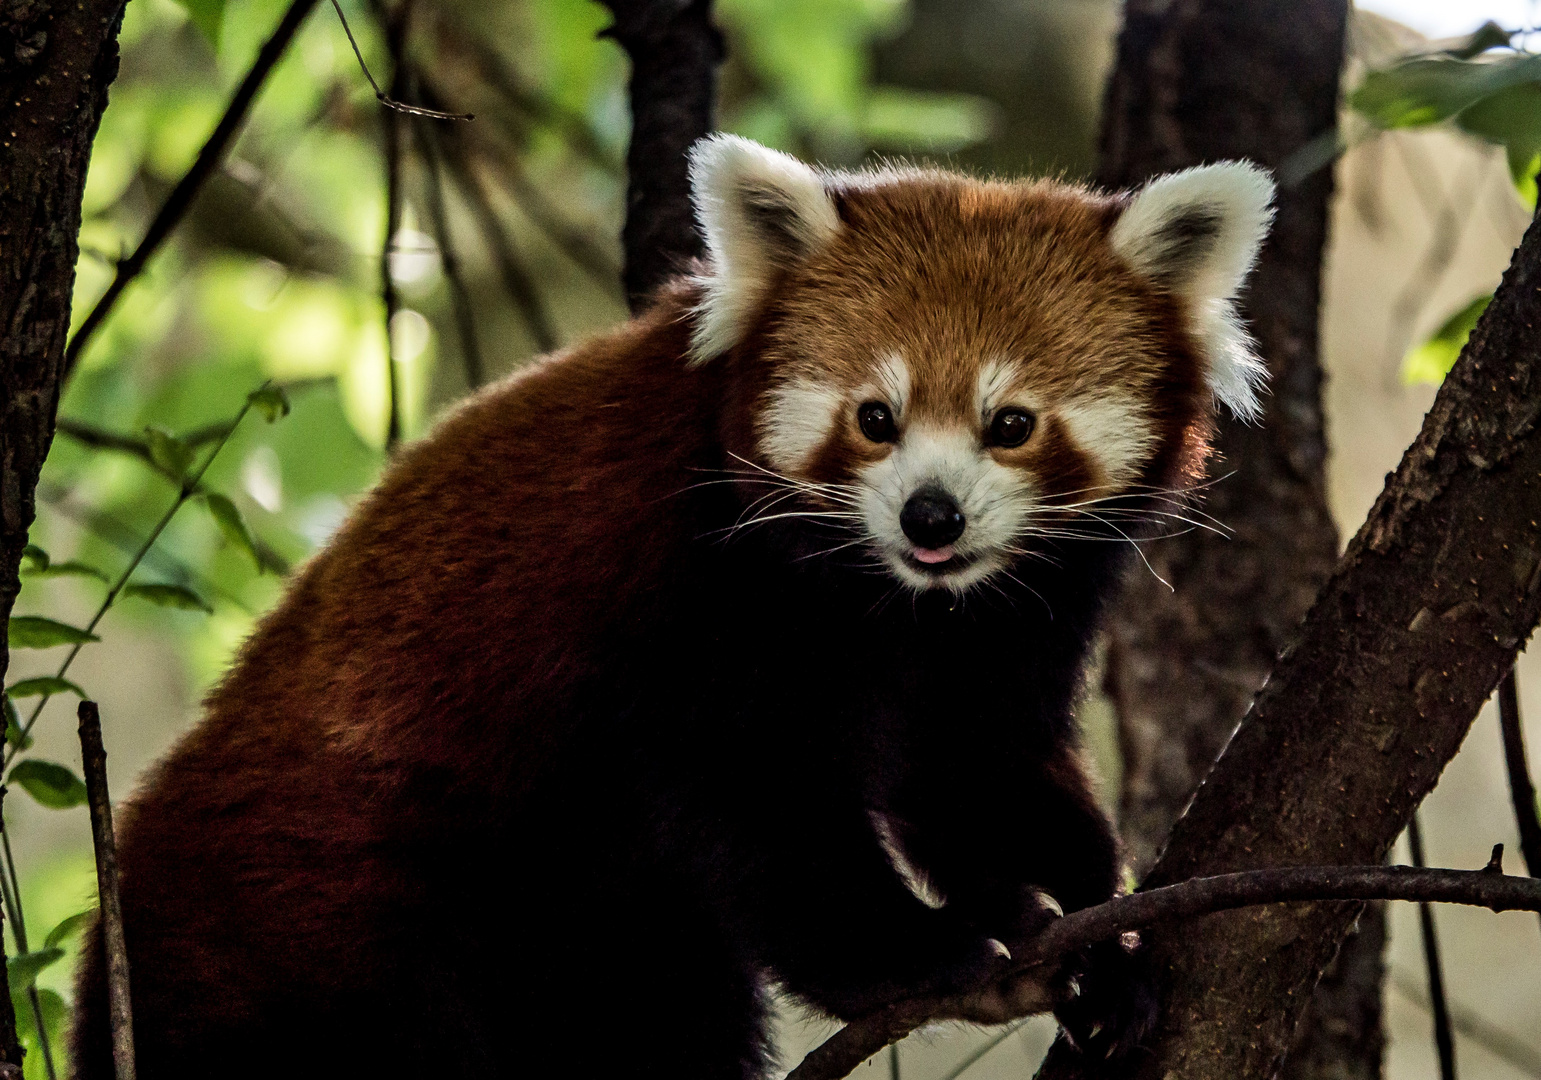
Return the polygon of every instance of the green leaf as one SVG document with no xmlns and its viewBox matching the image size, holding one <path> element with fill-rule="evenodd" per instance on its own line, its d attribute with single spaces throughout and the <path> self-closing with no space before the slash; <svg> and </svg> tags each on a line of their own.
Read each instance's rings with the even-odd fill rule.
<svg viewBox="0 0 1541 1080">
<path fill-rule="evenodd" d="M 96 915 L 97 909 L 93 907 L 65 918 L 50 931 L 45 940 L 45 948 L 52 948 L 60 945 L 87 926 Z"/>
<path fill-rule="evenodd" d="M 1402 375 L 1404 382 L 1410 385 L 1420 383 L 1441 384 L 1458 358 L 1479 318 L 1492 299 L 1491 293 L 1478 297 L 1448 319 L 1429 340 L 1409 351 L 1404 357 L 1402 364 Z"/>
<path fill-rule="evenodd" d="M 182 480 L 193 460 L 194 452 L 186 443 L 163 429 L 151 426 L 145 429 L 149 452 L 152 462 L 165 473 L 175 479 Z"/>
<path fill-rule="evenodd" d="M 30 564 L 26 569 L 30 572 L 39 572 L 46 571 L 51 561 L 48 553 L 43 548 L 28 543 L 23 550 L 23 558 Z"/>
<path fill-rule="evenodd" d="M 52 563 L 41 569 L 32 569 L 25 571 L 29 576 L 42 577 L 82 576 L 94 578 L 105 583 L 109 581 L 108 576 L 103 571 L 84 563 L 74 560 L 70 560 L 62 563 Z"/>
<path fill-rule="evenodd" d="M 60 1036 L 68 1029 L 68 1010 L 61 996 L 51 989 L 37 989 L 39 1005 L 56 1061 L 60 1052 Z M 24 988 L 19 988 L 12 982 L 12 1000 L 18 1036 L 29 1056 L 29 1061 L 40 1060 L 39 1039 L 30 1002 Z"/>
<path fill-rule="evenodd" d="M 225 10 L 225 0 L 181 0 L 182 5 L 187 11 L 191 21 L 213 46 L 218 47 Z"/>
<path fill-rule="evenodd" d="M 291 410 L 290 401 L 285 391 L 279 386 L 267 384 L 252 392 L 248 399 L 254 408 L 258 409 L 270 424 L 279 419 L 288 416 Z"/>
<path fill-rule="evenodd" d="M 55 946 L 49 946 L 42 949 L 10 957 L 7 961 L 7 974 L 12 992 L 23 991 L 35 984 L 38 974 L 63 957 L 64 950 Z"/>
<path fill-rule="evenodd" d="M 5 725 L 4 738 L 6 743 L 19 750 L 28 749 L 34 740 L 28 735 L 23 735 L 21 725 L 20 715 L 11 697 L 7 694 L 3 699 Z"/>
<path fill-rule="evenodd" d="M 1541 84 L 1528 83 L 1501 90 L 1474 103 L 1457 115 L 1457 124 L 1469 133 L 1505 147 L 1512 176 L 1517 184 L 1524 177 L 1532 161 L 1541 149 Z"/>
<path fill-rule="evenodd" d="M 82 698 L 86 697 L 84 691 L 76 684 L 68 680 L 55 676 L 39 676 L 18 681 L 4 691 L 10 699 L 47 695 L 53 695 L 68 692 Z"/>
<path fill-rule="evenodd" d="M 169 607 L 187 610 L 199 610 L 212 614 L 213 610 L 203 599 L 189 589 L 175 584 L 145 583 L 147 584 L 129 584 L 122 591 L 122 596 L 141 598 L 163 607 Z"/>
<path fill-rule="evenodd" d="M 985 99 L 970 95 L 934 93 L 885 86 L 873 89 L 861 121 L 861 133 L 875 146 L 909 150 L 948 152 L 983 141 L 989 137 L 997 119 L 995 107 Z"/>
<path fill-rule="evenodd" d="M 1451 118 L 1485 98 L 1508 88 L 1541 81 L 1541 56 L 1516 53 L 1514 57 L 1492 63 L 1444 57 L 1423 57 L 1367 74 L 1359 87 L 1348 97 L 1351 106 L 1381 128 L 1413 127 L 1436 123 Z"/>
<path fill-rule="evenodd" d="M 259 573 L 263 570 L 263 559 L 258 551 L 254 540 L 238 509 L 228 497 L 217 493 L 211 493 L 205 496 L 206 504 L 216 523 L 229 542 L 243 549 L 252 559 Z"/>
<path fill-rule="evenodd" d="M 63 644 L 77 644 L 99 641 L 99 637 L 88 631 L 71 626 L 41 616 L 12 616 L 9 621 L 8 632 L 8 643 L 10 648 L 47 648 Z"/>
<path fill-rule="evenodd" d="M 85 804 L 88 798 L 84 782 L 65 766 L 37 759 L 27 759 L 13 766 L 6 783 L 19 785 L 43 806 L 54 809 L 66 809 Z"/>
</svg>

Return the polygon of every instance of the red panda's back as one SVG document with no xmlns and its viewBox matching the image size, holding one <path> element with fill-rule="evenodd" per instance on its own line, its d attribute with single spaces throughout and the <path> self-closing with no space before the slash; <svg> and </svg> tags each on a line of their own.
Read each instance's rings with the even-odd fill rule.
<svg viewBox="0 0 1541 1080">
<path fill-rule="evenodd" d="M 643 614 L 668 562 L 697 527 L 681 508 L 715 437 L 716 373 L 687 371 L 681 303 L 669 300 L 617 333 L 549 359 L 477 395 L 401 455 L 328 547 L 311 561 L 241 651 L 233 670 L 208 698 L 206 717 L 150 775 L 119 817 L 125 916 L 131 950 L 157 957 L 154 966 L 135 970 L 135 1006 L 166 1039 L 197 1042 L 201 1033 L 177 1029 L 178 1015 L 196 1012 L 200 1023 L 241 1026 L 279 986 L 335 1001 L 353 985 L 379 985 L 400 973 L 376 971 L 380 936 L 421 887 L 398 867 L 401 846 L 434 835 L 443 803 L 466 790 L 515 801 L 565 734 L 548 723 L 575 688 L 597 675 L 596 645 L 629 612 Z M 99 959 L 93 946 L 81 971 L 77 1044 L 84 1078 L 106 1044 Z M 189 999 L 215 1002 L 209 1009 L 187 1010 Z"/>
</svg>

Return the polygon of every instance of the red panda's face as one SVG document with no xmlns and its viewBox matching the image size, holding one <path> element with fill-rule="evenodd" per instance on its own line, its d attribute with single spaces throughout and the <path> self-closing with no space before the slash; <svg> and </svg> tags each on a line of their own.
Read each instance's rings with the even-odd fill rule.
<svg viewBox="0 0 1541 1080">
<path fill-rule="evenodd" d="M 1258 366 L 1227 302 L 1249 266 L 1267 220 L 1268 181 L 1248 166 L 1222 166 L 1161 179 L 1126 203 L 1055 183 L 1001 184 L 924 171 L 828 177 L 744 141 L 718 137 L 695 152 L 697 199 L 714 261 L 694 337 L 698 361 L 737 347 L 736 365 L 756 383 L 752 444 L 745 447 L 755 466 L 793 486 L 808 511 L 848 533 L 900 581 L 916 589 L 968 590 L 1042 549 L 1037 540 L 1087 534 L 1087 521 L 1117 525 L 1117 499 L 1178 484 L 1201 463 L 1215 397 L 1244 415 L 1255 411 Z"/>
</svg>

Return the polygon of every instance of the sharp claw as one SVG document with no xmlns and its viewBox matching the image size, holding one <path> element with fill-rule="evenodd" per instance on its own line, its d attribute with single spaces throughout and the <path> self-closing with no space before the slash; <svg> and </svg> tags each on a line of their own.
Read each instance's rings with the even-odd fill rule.
<svg viewBox="0 0 1541 1080">
<path fill-rule="evenodd" d="M 1050 894 L 1041 890 L 1036 892 L 1036 900 L 1041 907 L 1051 912 L 1056 916 L 1063 916 L 1064 913 L 1061 904 Z"/>
<path fill-rule="evenodd" d="M 1006 945 L 997 939 L 990 938 L 987 943 L 991 950 L 1003 959 L 1008 960 L 1012 960 L 1012 954 Z"/>
</svg>

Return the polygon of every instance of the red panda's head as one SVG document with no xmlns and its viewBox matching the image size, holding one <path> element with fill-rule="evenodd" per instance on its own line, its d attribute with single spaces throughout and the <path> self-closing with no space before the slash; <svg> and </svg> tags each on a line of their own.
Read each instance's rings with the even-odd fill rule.
<svg viewBox="0 0 1541 1080">
<path fill-rule="evenodd" d="M 1106 196 L 1061 183 L 980 181 L 941 171 L 891 168 L 856 174 L 825 173 L 735 136 L 715 136 L 698 144 L 691 155 L 695 200 L 710 255 L 693 324 L 692 359 L 701 364 L 730 353 L 748 416 L 738 453 L 749 468 L 786 485 L 797 511 L 846 528 L 900 580 L 917 589 L 965 590 L 1016 563 L 1039 540 L 1077 536 L 1090 521 L 1113 526 L 1132 504 L 1188 486 L 1204 463 L 1216 400 L 1243 418 L 1256 417 L 1263 372 L 1232 305 L 1267 230 L 1273 186 L 1263 171 L 1241 162 L 1213 165 L 1159 178 L 1132 196 Z"/>
</svg>

